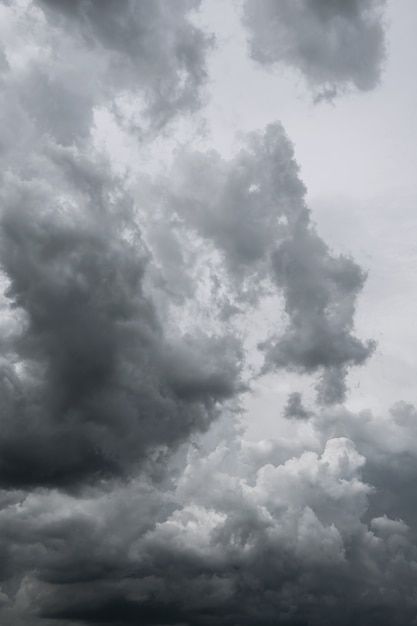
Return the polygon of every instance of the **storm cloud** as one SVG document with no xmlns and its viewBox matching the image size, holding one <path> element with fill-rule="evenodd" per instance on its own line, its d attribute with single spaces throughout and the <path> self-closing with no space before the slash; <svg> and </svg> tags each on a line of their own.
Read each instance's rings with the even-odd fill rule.
<svg viewBox="0 0 417 626">
<path fill-rule="evenodd" d="M 398 401 L 386 412 L 349 407 L 350 376 L 357 366 L 366 367 L 377 345 L 356 328 L 356 308 L 368 275 L 348 253 L 341 254 L 325 241 L 312 216 L 293 144 L 278 121 L 239 135 L 237 148 L 229 151 L 211 147 L 205 103 L 215 37 L 205 25 L 213 8 L 198 0 L 20 0 L 16 2 L 0 2 L 1 57 L 0 202 L 0 622 L 14 626 L 153 625 L 158 626 L 411 626 L 416 623 L 417 533 L 414 487 L 417 477 L 417 410 L 411 402 Z M 267 66 L 280 62 L 302 71 L 316 97 L 329 97 L 352 86 L 366 92 L 378 83 L 385 49 L 381 2 L 254 2 L 247 0 L 242 4 L 252 58 Z M 274 414 L 274 437 L 264 437 L 255 430 L 262 417 L 262 387 L 274 390 L 282 402 Z M 191 141 L 181 124 L 197 120 Z"/>
<path fill-rule="evenodd" d="M 236 291 L 235 304 L 255 298 L 260 286 L 266 282 L 283 297 L 287 323 L 282 330 L 260 342 L 260 346 L 265 355 L 265 369 L 280 368 L 308 373 L 319 372 L 318 395 L 323 405 L 342 401 L 346 391 L 344 380 L 349 366 L 363 364 L 375 347 L 373 340 L 365 342 L 354 336 L 354 318 L 356 299 L 364 284 L 365 274 L 351 258 L 333 253 L 316 231 L 305 201 L 305 188 L 299 176 L 292 146 L 280 124 L 272 124 L 262 132 L 249 135 L 242 150 L 228 163 L 214 153 L 180 155 L 172 176 L 177 187 L 172 202 L 181 220 L 212 244 L 223 256 Z M 277 322 L 281 319 L 277 310 Z"/>
<path fill-rule="evenodd" d="M 118 473 L 141 457 L 149 446 L 171 445 L 195 428 L 205 428 L 213 417 L 217 402 L 234 395 L 239 369 L 233 340 L 223 342 L 221 353 L 216 341 L 204 336 L 185 338 L 180 352 L 164 335 L 163 325 L 142 286 L 148 258 L 132 215 L 131 203 L 104 165 L 84 161 L 80 155 L 61 148 L 43 165 L 50 170 L 48 180 L 13 180 L 3 191 L 4 210 L 1 223 L 2 263 L 8 281 L 7 296 L 21 317 L 21 323 L 5 346 L 2 383 L 2 419 L 0 479 L 3 484 L 70 483 L 91 474 Z M 202 351 L 207 355 L 203 363 L 198 356 Z M 56 197 L 57 187 L 65 200 Z"/>
<path fill-rule="evenodd" d="M 200 0 L 181 0 L 173 4 L 158 0 L 125 1 L 121 3 L 116 0 L 105 0 L 101 2 L 92 2 L 88 0 L 40 0 L 39 4 L 45 9 L 45 14 L 56 29 L 68 29 L 74 38 L 74 46 L 83 46 L 92 60 L 98 55 L 100 64 L 104 63 L 104 94 L 114 87 L 120 92 L 140 90 L 145 96 L 145 116 L 152 116 L 152 123 L 160 126 L 180 110 L 193 111 L 199 104 L 200 89 L 206 77 L 205 55 L 213 40 L 190 22 L 189 14 L 200 7 Z"/>
<path fill-rule="evenodd" d="M 352 86 L 362 91 L 367 91 L 375 87 L 379 80 L 385 51 L 385 42 L 383 20 L 381 16 L 384 0 L 298 0 L 294 2 L 290 0 L 268 0 L 260 3 L 255 0 L 245 0 L 243 7 L 244 22 L 248 30 L 250 53 L 254 60 L 265 66 L 269 66 L 279 63 L 289 66 L 297 70 L 304 76 L 317 98 L 331 99 L 346 88 Z"/>
<path fill-rule="evenodd" d="M 239 386 L 240 346 L 232 337 L 214 337 L 209 333 L 166 335 L 166 319 L 161 319 L 143 285 L 152 254 L 142 239 L 132 197 L 122 179 L 116 177 L 107 158 L 97 153 L 90 135 L 93 110 L 104 90 L 114 99 L 122 87 L 99 73 L 85 89 L 79 74 L 96 50 L 95 40 L 126 57 L 134 54 L 148 67 L 147 53 L 138 44 L 139 31 L 130 34 L 139 47 L 133 51 L 121 33 L 108 41 L 101 31 L 106 23 L 113 37 L 112 19 L 123 29 L 135 28 L 135 9 L 145 11 L 145 3 L 124 6 L 134 14 L 117 17 L 113 4 L 100 5 L 98 33 L 92 41 L 78 42 L 79 28 L 66 36 L 59 17 L 40 14 L 36 4 L 26 3 L 3 10 L 10 17 L 11 36 L 17 36 L 25 21 L 35 18 L 33 34 L 49 43 L 62 34 L 55 55 L 46 52 L 18 69 L 6 64 L 4 82 L 6 96 L 14 97 L 15 107 L 9 118 L 21 127 L 18 142 L 6 136 L 3 154 L 4 164 L 0 234 L 6 332 L 2 347 L 2 417 L 0 483 L 5 486 L 56 484 L 71 486 L 86 480 L 124 474 L 147 460 L 149 450 L 160 457 L 192 431 L 205 429 L 217 414 L 219 403 L 234 396 Z M 145 19 L 175 39 L 178 18 L 186 29 L 185 16 L 177 11 L 174 17 L 166 6 L 152 3 Z M 155 40 L 149 45 L 172 89 L 180 70 L 178 65 L 166 67 L 158 55 L 166 55 L 166 45 Z M 79 106 L 74 112 L 66 90 L 61 101 L 59 83 L 41 78 L 56 71 L 60 86 L 77 89 L 71 95 Z M 81 43 L 74 65 L 62 56 L 64 49 Z M 206 40 L 190 25 L 198 46 Z M 144 88 L 143 82 L 127 79 L 132 88 Z M 110 68 L 111 61 L 104 52 L 98 56 Z M 142 15 L 140 30 L 146 32 L 147 24 Z M 84 14 L 84 4 L 79 3 L 80 17 Z M 181 7 L 185 13 L 191 6 L 188 2 Z M 68 19 L 78 19 L 70 9 Z M 182 108 L 178 102 L 174 110 L 179 114 Z M 175 20 L 168 29 L 166 19 Z M 180 45 L 187 45 L 183 33 Z M 153 83 L 151 93 L 159 91 Z M 131 52 L 119 48 L 125 44 Z"/>
<path fill-rule="evenodd" d="M 13 119 L 23 106 L 22 115 L 30 115 L 30 121 L 35 121 L 37 132 L 48 134 L 66 146 L 87 138 L 94 127 L 95 116 L 99 110 L 106 110 L 130 131 L 142 135 L 153 135 L 182 113 L 191 113 L 199 108 L 206 78 L 206 56 L 213 43 L 213 37 L 194 26 L 188 16 L 200 6 L 198 1 L 181 0 L 173 4 L 159 1 L 121 2 L 112 1 L 96 2 L 61 2 L 53 0 L 26 1 L 21 3 L 0 3 L 6 42 L 6 69 L 3 89 L 10 85 L 6 106 L 13 102 L 20 108 L 8 117 Z"/>
<path fill-rule="evenodd" d="M 0 515 L 0 527 L 7 542 L 3 547 L 5 572 L 12 563 L 15 575 L 22 576 L 16 603 L 6 603 L 8 614 L 17 616 L 27 602 L 36 614 L 60 623 L 159 624 L 333 624 L 400 624 L 411 623 L 417 607 L 414 592 L 417 553 L 413 541 L 413 533 L 407 522 L 372 509 L 385 499 L 366 479 L 367 460 L 348 436 L 326 437 L 322 429 L 317 430 L 318 439 L 314 450 L 299 443 L 238 441 L 229 427 L 229 437 L 220 429 L 221 440 L 204 438 L 189 449 L 175 487 L 153 485 L 140 479 L 107 493 L 76 498 L 53 491 L 26 496 L 10 495 Z"/>
</svg>

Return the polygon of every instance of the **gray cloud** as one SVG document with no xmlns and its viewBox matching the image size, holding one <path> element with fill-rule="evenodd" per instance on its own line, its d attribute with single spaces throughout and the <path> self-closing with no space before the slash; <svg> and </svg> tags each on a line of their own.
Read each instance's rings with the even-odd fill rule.
<svg viewBox="0 0 417 626">
<path fill-rule="evenodd" d="M 402 519 L 410 526 L 412 538 L 416 540 L 417 516 L 412 493 L 417 471 L 417 450 L 415 444 L 415 436 L 417 425 L 417 416 L 415 407 L 405 402 L 397 402 L 388 415 L 374 415 L 368 411 L 363 411 L 357 414 L 350 412 L 343 408 L 320 413 L 314 417 L 315 428 L 322 438 L 344 435 L 354 440 L 357 448 L 368 460 L 364 468 L 364 478 L 375 486 L 375 492 L 370 499 L 370 509 L 375 516 L 387 515 Z"/>
<path fill-rule="evenodd" d="M 305 187 L 298 177 L 298 167 L 294 159 L 293 148 L 280 124 L 271 124 L 264 132 L 248 134 L 245 147 L 229 162 L 223 160 L 214 151 L 208 154 L 186 153 L 181 156 L 174 170 L 174 184 L 179 187 L 176 203 L 177 210 L 188 225 L 194 226 L 204 237 L 210 238 L 223 253 L 233 272 L 252 270 L 270 255 L 280 237 L 285 231 L 285 222 L 292 228 L 297 221 L 308 220 L 308 212 L 304 204 Z"/>
<path fill-rule="evenodd" d="M 285 405 L 284 413 L 285 417 L 289 418 L 304 419 L 308 419 L 311 417 L 312 413 L 304 407 L 302 400 L 302 394 L 299 392 L 293 392 L 289 394 L 286 406 Z"/>
<path fill-rule="evenodd" d="M 313 226 L 290 142 L 279 123 L 246 137 L 241 151 L 227 162 L 216 153 L 179 152 L 169 178 L 148 182 L 138 176 L 136 192 L 97 151 L 92 133 L 95 111 L 105 105 L 121 125 L 130 123 L 129 106 L 143 105 L 141 119 L 153 132 L 178 113 L 197 108 L 205 76 L 204 57 L 211 41 L 187 18 L 198 2 L 41 1 L 5 4 L 15 32 L 1 62 L 2 75 L 1 177 L 0 258 L 2 273 L 0 361 L 0 621 L 15 626 L 77 626 L 83 624 L 207 626 L 272 625 L 410 626 L 416 621 L 417 523 L 413 492 L 417 476 L 416 409 L 399 402 L 386 417 L 352 413 L 341 407 L 348 368 L 365 362 L 374 345 L 355 336 L 354 312 L 366 276 L 351 258 L 331 252 Z M 371 3 L 357 4 L 266 4 L 265 9 L 287 10 L 282 26 L 296 46 L 301 30 L 316 24 L 337 36 L 333 65 L 326 66 L 328 40 L 324 37 L 307 70 L 293 50 L 290 56 L 318 89 L 337 90 L 347 81 L 368 89 L 376 79 L 383 37 Z M 283 415 L 289 435 L 275 441 L 248 441 L 241 426 L 238 399 L 247 379 L 243 334 L 252 332 L 250 315 L 273 294 L 273 332 L 263 327 L 264 372 L 287 370 L 317 375 L 318 409 L 306 410 L 299 392 L 290 393 Z M 346 32 L 356 54 L 365 33 L 376 56 L 359 71 L 352 59 L 340 66 Z M 9 46 L 22 39 L 24 52 L 13 56 Z"/>
<path fill-rule="evenodd" d="M 348 367 L 362 364 L 374 350 L 374 342 L 362 342 L 354 334 L 354 316 L 356 299 L 362 288 L 366 276 L 350 257 L 333 254 L 315 230 L 305 203 L 305 188 L 299 178 L 292 146 L 279 124 L 272 124 L 262 132 L 249 135 L 244 148 L 228 163 L 215 154 L 182 154 L 174 168 L 172 177 L 177 187 L 173 194 L 170 188 L 165 194 L 171 194 L 170 207 L 174 207 L 187 228 L 192 227 L 222 254 L 240 299 L 254 296 L 267 279 L 284 298 L 287 326 L 281 334 L 269 338 L 260 344 L 265 353 L 265 368 L 284 368 L 305 373 L 321 372 L 322 376 L 318 389 L 319 399 L 324 405 L 342 401 L 346 391 L 344 382 Z"/>
<path fill-rule="evenodd" d="M 199 0 L 180 0 L 174 4 L 159 1 L 119 2 L 115 0 L 62 2 L 47 0 L 38 0 L 19 5 L 10 3 L 4 13 L 4 19 L 9 20 L 15 39 L 15 48 L 23 53 L 24 62 L 16 65 L 16 50 L 5 50 L 5 59 L 13 58 L 13 62 L 3 69 L 5 84 L 3 90 L 7 89 L 6 107 L 10 109 L 10 103 L 22 107 L 29 117 L 29 123 L 35 122 L 37 131 L 48 134 L 65 146 L 87 139 L 94 125 L 94 116 L 97 110 L 104 107 L 112 113 L 119 122 L 142 137 L 152 137 L 180 114 L 193 112 L 199 108 L 206 79 L 206 56 L 213 43 L 213 39 L 191 23 L 190 14 L 199 7 Z M 15 117 L 16 112 L 9 113 L 8 119 Z"/>
<path fill-rule="evenodd" d="M 417 556 L 411 527 L 396 516 L 372 513 L 372 501 L 381 498 L 377 490 L 365 481 L 367 461 L 348 437 L 326 437 L 323 430 L 318 431 L 323 439 L 315 449 L 296 450 L 297 441 L 285 448 L 278 442 L 246 442 L 232 433 L 230 439 L 221 428 L 213 444 L 205 437 L 190 449 L 175 484 L 157 486 L 140 479 L 102 494 L 90 493 L 79 499 L 53 491 L 5 497 L 0 515 L 0 526 L 4 540 L 4 564 L 10 563 L 19 592 L 15 598 L 6 584 L 5 606 L 11 615 L 24 615 L 24 598 L 34 615 L 55 619 L 58 624 L 128 624 L 132 623 L 205 625 L 210 624 L 342 624 L 412 624 L 417 609 L 414 591 Z"/>
<path fill-rule="evenodd" d="M 192 111 L 200 105 L 200 89 L 206 78 L 205 57 L 212 40 L 188 20 L 190 12 L 199 8 L 201 0 L 180 0 L 174 4 L 159 0 L 153 1 L 144 0 L 120 2 L 116 0 L 93 1 L 85 0 L 40 0 L 39 4 L 44 7 L 47 16 L 53 26 L 69 30 L 74 39 L 74 46 L 82 46 L 86 52 L 86 59 L 100 56 L 101 66 L 105 62 L 101 88 L 104 94 L 111 94 L 111 89 L 133 92 L 138 89 L 144 96 L 146 102 L 145 115 L 150 117 L 154 126 L 159 127 L 179 111 Z"/>
<path fill-rule="evenodd" d="M 171 342 L 165 335 L 161 320 L 143 289 L 143 280 L 148 258 L 133 216 L 131 202 L 105 165 L 91 161 L 76 152 L 62 148 L 52 150 L 42 164 L 48 180 L 12 179 L 3 190 L 3 213 L 1 221 L 1 262 L 9 283 L 6 296 L 22 317 L 22 324 L 4 348 L 2 387 L 2 432 L 0 436 L 0 481 L 4 484 L 70 484 L 86 477 L 121 473 L 141 460 L 148 449 L 157 446 L 171 446 L 195 429 L 206 428 L 216 414 L 217 403 L 236 394 L 239 371 L 239 345 L 230 338 L 216 340 L 205 334 Z"/>
<path fill-rule="evenodd" d="M 331 99 L 339 92 L 349 86 L 365 91 L 373 88 L 378 83 L 385 51 L 384 30 L 381 14 L 384 0 L 303 0 L 295 2 L 288 0 L 270 0 L 260 3 L 255 0 L 244 0 L 244 21 L 249 33 L 250 55 L 259 63 L 269 66 L 279 62 L 297 69 L 306 79 L 318 98 Z"/>
<path fill-rule="evenodd" d="M 5 333 L 1 348 L 1 388 L 0 483 L 5 487 L 43 484 L 69 486 L 110 476 L 129 474 L 133 468 L 157 461 L 195 430 L 205 429 L 218 413 L 220 404 L 238 393 L 241 362 L 239 343 L 231 334 L 169 332 L 169 319 L 154 304 L 151 281 L 157 276 L 151 251 L 144 242 L 136 208 L 124 180 L 114 175 L 111 164 L 97 154 L 92 132 L 96 107 L 116 105 L 121 97 L 144 99 L 144 114 L 154 131 L 178 113 L 196 109 L 205 77 L 205 56 L 211 41 L 187 19 L 200 2 L 181 1 L 174 7 L 163 2 L 123 2 L 98 2 L 30 2 L 2 7 L 11 24 L 2 78 L 5 120 L 2 131 L 2 210 L 0 227 L 2 279 L 6 289 L 2 304 Z M 15 37 L 19 50 L 16 57 L 10 49 Z"/>
</svg>

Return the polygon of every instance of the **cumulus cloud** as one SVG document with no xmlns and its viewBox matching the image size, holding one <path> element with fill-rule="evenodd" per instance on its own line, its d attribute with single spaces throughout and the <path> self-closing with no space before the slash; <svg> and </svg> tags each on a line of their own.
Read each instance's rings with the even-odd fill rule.
<svg viewBox="0 0 417 626">
<path fill-rule="evenodd" d="M 177 189 L 165 192 L 173 196 L 170 206 L 176 209 L 180 222 L 192 227 L 222 255 L 237 293 L 237 303 L 255 294 L 267 280 L 283 298 L 287 324 L 283 331 L 265 339 L 260 345 L 265 354 L 265 369 L 282 368 L 306 373 L 321 372 L 321 380 L 318 386 L 318 396 L 323 405 L 341 402 L 345 395 L 345 375 L 350 366 L 363 364 L 375 348 L 372 341 L 364 342 L 354 335 L 354 316 L 356 299 L 363 286 L 365 275 L 351 257 L 334 254 L 317 233 L 305 202 L 305 188 L 299 177 L 292 146 L 280 124 L 272 124 L 263 131 L 249 135 L 242 150 L 228 162 L 213 152 L 206 154 L 186 153 L 179 156 L 172 176 Z M 279 323 L 279 311 L 275 317 Z"/>
<path fill-rule="evenodd" d="M 302 223 L 296 226 L 291 236 L 279 246 L 273 256 L 273 267 L 275 279 L 284 292 L 286 301 L 286 310 L 289 315 L 290 323 L 284 336 L 269 348 L 267 359 L 280 366 L 288 366 L 307 371 L 313 371 L 319 367 L 324 367 L 324 374 L 318 389 L 320 400 L 325 404 L 343 401 L 345 393 L 344 377 L 348 365 L 363 363 L 375 347 L 372 341 L 364 343 L 352 334 L 355 300 L 363 285 L 364 275 L 358 265 L 348 257 L 332 255 L 324 242 L 309 226 Z"/>
<path fill-rule="evenodd" d="M 16 596 L 6 590 L 4 614 L 22 616 L 28 605 L 34 615 L 63 623 L 226 624 L 336 624 L 411 624 L 416 610 L 415 587 L 417 555 L 410 526 L 396 516 L 372 513 L 371 501 L 379 494 L 365 479 L 366 459 L 347 436 L 331 437 L 317 442 L 316 449 L 296 450 L 296 443 L 283 446 L 278 441 L 253 443 L 237 437 L 229 428 L 229 438 L 221 428 L 214 439 L 204 435 L 197 446 L 190 446 L 174 483 L 155 485 L 142 478 L 103 494 L 91 493 L 80 498 L 51 491 L 23 497 L 19 492 L 4 498 L 0 518 L 3 539 L 4 571 L 13 571 L 19 591 Z"/>
<path fill-rule="evenodd" d="M 169 319 L 156 306 L 146 282 L 152 274 L 153 255 L 143 238 L 137 210 L 125 179 L 115 176 L 111 163 L 97 152 L 92 134 L 97 106 L 113 106 L 121 96 L 142 97 L 150 125 L 158 127 L 173 116 L 197 107 L 209 38 L 190 22 L 188 14 L 200 4 L 187 1 L 173 5 L 162 2 L 121 3 L 116 2 L 22 2 L 17 4 L 3 3 L 0 7 L 4 20 L 5 48 L 2 79 L 5 121 L 2 130 L 2 210 L 0 225 L 4 337 L 1 348 L 1 390 L 0 483 L 4 486 L 60 485 L 68 487 L 115 475 L 125 475 L 148 462 L 156 462 L 193 431 L 205 429 L 218 413 L 220 404 L 236 395 L 240 387 L 240 344 L 229 332 L 226 337 L 201 328 L 199 333 L 169 332 Z"/>
<path fill-rule="evenodd" d="M 260 3 L 255 0 L 245 0 L 243 7 L 245 24 L 249 33 L 250 56 L 262 65 L 269 66 L 279 63 L 295 68 L 303 75 L 318 98 L 331 99 L 348 86 L 364 91 L 374 88 L 379 79 L 385 51 L 385 41 L 382 15 L 384 0 L 268 0 Z"/>
<path fill-rule="evenodd" d="M 4 52 L 0 58 L 1 110 L 6 122 L 1 125 L 0 316 L 0 621 L 13 626 L 78 626 L 84 624 L 206 626 L 334 625 L 403 626 L 415 623 L 417 555 L 415 544 L 417 521 L 412 495 L 417 476 L 416 409 L 399 402 L 385 418 L 342 408 L 349 368 L 364 363 L 374 346 L 356 336 L 353 314 L 366 276 L 352 258 L 332 252 L 319 235 L 311 218 L 291 143 L 279 123 L 244 137 L 241 150 L 227 161 L 217 153 L 178 149 L 168 176 L 116 175 L 113 159 L 104 157 L 94 139 L 94 116 L 104 107 L 119 127 L 136 128 L 136 140 L 150 140 L 170 119 L 199 107 L 211 39 L 193 24 L 191 14 L 201 4 L 196 0 L 160 1 L 22 0 L 0 4 Z M 274 9 L 292 46 L 284 60 L 302 68 L 315 88 L 337 89 L 348 81 L 365 90 L 375 82 L 382 49 L 382 31 L 374 3 L 263 4 L 245 3 L 257 47 L 266 42 L 262 20 Z M 259 376 L 287 371 L 316 376 L 317 402 L 305 407 L 301 393 L 291 391 L 281 416 L 288 436 L 266 441 L 249 441 L 241 424 L 240 398 Z M 299 41 L 303 28 L 312 33 L 310 60 Z M 321 29 L 336 43 L 332 64 L 327 65 L 329 39 L 320 37 Z M 368 50 L 370 61 L 358 70 L 356 55 Z M 353 40 L 355 54 L 341 62 Z"/>
<path fill-rule="evenodd" d="M 4 210 L 1 221 L 1 262 L 8 280 L 7 296 L 22 318 L 20 327 L 5 348 L 2 383 L 2 418 L 0 479 L 3 484 L 70 483 L 88 475 L 118 473 L 141 458 L 149 446 L 171 445 L 194 429 L 205 428 L 215 415 L 217 402 L 234 396 L 239 371 L 238 348 L 231 339 L 222 342 L 221 347 L 204 334 L 172 344 L 165 336 L 163 325 L 142 286 L 148 258 L 132 215 L 131 202 L 105 166 L 85 160 L 78 153 L 65 149 L 55 150 L 43 165 L 48 174 L 47 180 L 10 178 L 2 193 Z"/>
<path fill-rule="evenodd" d="M 417 426 L 417 416 L 415 407 L 407 403 L 397 402 L 387 415 L 375 415 L 368 411 L 354 413 L 342 407 L 336 410 L 320 412 L 312 419 L 316 430 L 321 438 L 344 435 L 353 439 L 357 448 L 368 460 L 364 468 L 364 478 L 375 486 L 375 491 L 370 500 L 372 513 L 377 516 L 386 515 L 403 519 L 410 527 L 415 538 L 417 519 L 412 493 L 417 471 L 417 459 L 415 441 L 415 434 Z"/>
</svg>

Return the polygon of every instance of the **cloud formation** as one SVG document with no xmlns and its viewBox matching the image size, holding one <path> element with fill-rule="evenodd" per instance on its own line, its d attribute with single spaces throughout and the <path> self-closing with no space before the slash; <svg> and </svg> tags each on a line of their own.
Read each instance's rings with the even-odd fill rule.
<svg viewBox="0 0 417 626">
<path fill-rule="evenodd" d="M 13 120 L 18 113 L 29 116 L 28 124 L 35 122 L 37 131 L 51 136 L 61 144 L 68 145 L 87 139 L 93 129 L 97 112 L 104 108 L 122 124 L 140 137 L 154 135 L 182 113 L 191 113 L 200 107 L 206 76 L 206 56 L 213 43 L 213 38 L 194 26 L 189 15 L 199 7 L 199 0 L 179 0 L 175 5 L 161 1 L 119 2 L 115 0 L 62 2 L 54 0 L 25 1 L 17 3 L 1 3 L 5 47 L 4 80 L 3 90 L 9 88 L 5 105 L 8 115 Z M 13 112 L 11 102 L 18 109 Z"/>
<path fill-rule="evenodd" d="M 111 104 L 126 90 L 143 93 L 152 122 L 181 112 L 197 104 L 198 89 L 204 77 L 204 57 L 209 39 L 188 21 L 188 13 L 199 3 L 182 1 L 175 9 L 164 3 L 126 3 L 121 13 L 114 3 L 22 3 L 0 7 L 9 21 L 3 82 L 8 125 L 3 130 L 2 212 L 0 221 L 1 265 L 3 269 L 5 337 L 2 346 L 0 465 L 1 486 L 59 485 L 69 487 L 115 475 L 124 475 L 163 456 L 193 431 L 205 429 L 218 413 L 220 403 L 235 396 L 240 386 L 240 345 L 230 334 L 226 337 L 201 330 L 198 334 L 168 333 L 168 318 L 158 312 L 144 284 L 153 255 L 144 242 L 134 203 L 125 180 L 114 174 L 111 163 L 97 152 L 92 134 L 94 110 L 109 98 Z M 23 31 L 29 33 L 14 57 L 13 48 Z M 10 129 L 19 128 L 16 139 Z"/>
<path fill-rule="evenodd" d="M 263 65 L 269 66 L 279 63 L 295 68 L 304 76 L 317 98 L 330 99 L 346 88 L 352 86 L 363 91 L 372 89 L 378 84 L 385 52 L 385 41 L 382 17 L 383 0 L 268 0 L 260 3 L 255 0 L 244 0 L 244 22 L 248 30 L 250 53 L 254 60 Z"/>
<path fill-rule="evenodd" d="M 290 139 L 277 122 L 241 138 L 242 149 L 228 160 L 218 153 L 179 148 L 167 175 L 146 176 L 132 166 L 127 174 L 115 174 L 116 153 L 105 158 L 94 135 L 97 115 L 105 109 L 119 130 L 129 128 L 142 149 L 173 119 L 198 109 L 206 76 L 205 61 L 213 40 L 191 21 L 199 0 L 125 0 L 23 0 L 0 3 L 4 53 L 0 56 L 1 110 L 6 122 L 0 126 L 1 191 L 0 240 L 0 622 L 14 626 L 150 625 L 161 626 L 352 626 L 411 626 L 416 623 L 417 521 L 413 497 L 417 475 L 416 408 L 399 401 L 385 417 L 343 408 L 348 370 L 367 361 L 375 345 L 356 336 L 354 321 L 356 303 L 366 277 L 354 259 L 331 251 L 314 227 Z M 351 82 L 363 90 L 375 85 L 383 52 L 383 33 L 376 2 L 253 3 L 246 1 L 245 14 L 253 34 L 253 55 L 263 62 L 283 61 L 304 71 L 314 89 L 337 89 Z M 314 377 L 318 397 L 305 408 L 301 392 L 291 390 L 281 416 L 282 435 L 272 440 L 250 441 L 242 425 L 240 400 L 264 374 L 280 377 L 284 371 Z M 285 55 L 274 39 L 278 22 L 286 48 Z"/>
<path fill-rule="evenodd" d="M 97 3 L 86 0 L 41 0 L 40 2 L 50 23 L 58 29 L 68 29 L 74 38 L 74 45 L 83 47 L 90 58 L 95 59 L 102 65 L 104 83 L 102 87 L 107 95 L 115 87 L 119 92 L 139 90 L 144 96 L 146 104 L 145 115 L 150 116 L 156 126 L 162 125 L 180 110 L 193 111 L 199 104 L 200 89 L 206 77 L 205 55 L 213 40 L 190 22 L 189 14 L 200 7 L 200 0 L 180 0 L 174 4 L 158 0 L 150 2 L 146 0 L 136 2 L 131 0 L 121 3 L 116 0 L 105 0 Z"/>
<path fill-rule="evenodd" d="M 20 583 L 14 604 L 6 594 L 4 614 L 18 618 L 29 606 L 34 614 L 64 624 L 205 624 L 345 624 L 411 624 L 417 608 L 414 594 L 417 557 L 411 526 L 397 517 L 371 510 L 385 498 L 365 479 L 367 460 L 348 436 L 327 437 L 321 429 L 314 450 L 299 441 L 255 443 L 236 438 L 229 427 L 229 438 L 221 428 L 190 448 L 175 482 L 158 486 L 141 479 L 103 494 L 92 494 L 79 498 L 51 491 L 23 497 L 17 493 L 4 498 L 0 521 L 3 538 L 4 572 L 9 566 Z"/>
<path fill-rule="evenodd" d="M 193 430 L 207 427 L 216 412 L 216 403 L 235 394 L 239 372 L 239 362 L 233 340 L 224 340 L 220 346 L 203 333 L 198 337 L 184 339 L 179 348 L 166 338 L 162 322 L 143 289 L 143 277 L 146 270 L 147 256 L 132 214 L 131 202 L 105 166 L 83 159 L 82 155 L 67 149 L 55 149 L 43 164 L 48 180 L 10 180 L 2 193 L 4 210 L 1 222 L 1 262 L 8 280 L 7 297 L 22 317 L 20 326 L 5 347 L 2 383 L 2 432 L 0 436 L 0 480 L 3 485 L 45 484 L 70 484 L 91 475 L 121 473 L 132 464 L 139 462 L 149 447 L 172 445 Z M 204 361 L 199 357 L 202 351 L 207 355 Z"/>
<path fill-rule="evenodd" d="M 345 395 L 345 377 L 349 366 L 363 364 L 375 348 L 372 341 L 364 342 L 354 336 L 354 317 L 356 300 L 366 278 L 359 266 L 349 257 L 333 254 L 316 231 L 305 202 L 305 188 L 299 177 L 292 146 L 280 124 L 271 124 L 262 132 L 249 135 L 242 150 L 229 162 L 213 152 L 206 154 L 181 154 L 172 176 L 177 185 L 171 204 L 187 227 L 193 227 L 200 236 L 209 241 L 224 258 L 230 276 L 238 292 L 236 304 L 249 297 L 253 298 L 259 287 L 267 281 L 283 296 L 287 323 L 283 331 L 265 339 L 260 345 L 265 354 L 265 369 L 280 368 L 307 373 L 320 372 L 322 377 L 318 387 L 319 400 L 324 404 L 340 403 Z M 279 326 L 279 312 L 276 317 Z"/>
</svg>

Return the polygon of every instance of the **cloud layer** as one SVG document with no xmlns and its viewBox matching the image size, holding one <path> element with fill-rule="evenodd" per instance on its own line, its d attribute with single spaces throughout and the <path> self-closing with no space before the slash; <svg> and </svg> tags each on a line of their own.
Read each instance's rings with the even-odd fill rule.
<svg viewBox="0 0 417 626">
<path fill-rule="evenodd" d="M 237 291 L 235 306 L 246 299 L 253 299 L 262 282 L 267 282 L 283 296 L 287 322 L 283 331 L 265 339 L 260 345 L 266 356 L 265 368 L 281 368 L 303 372 L 322 372 L 318 388 L 319 398 L 324 405 L 342 401 L 346 391 L 344 381 L 348 366 L 362 364 L 373 351 L 373 341 L 361 342 L 353 333 L 356 297 L 362 288 L 365 276 L 357 264 L 350 258 L 332 253 L 317 233 L 305 203 L 305 189 L 299 177 L 292 146 L 279 124 L 273 124 L 262 132 L 249 135 L 245 146 L 233 160 L 226 162 L 213 152 L 206 155 L 186 154 L 181 156 L 172 176 L 178 186 L 172 204 L 188 228 L 192 226 L 200 236 L 209 241 L 225 260 L 228 273 Z M 279 326 L 279 312 L 275 317 Z"/>
<path fill-rule="evenodd" d="M 354 259 L 331 250 L 314 226 L 291 142 L 279 122 L 240 137 L 241 148 L 228 159 L 216 152 L 163 143 L 172 122 L 196 113 L 203 102 L 207 55 L 214 39 L 192 21 L 200 1 L 126 0 L 23 0 L 0 3 L 3 51 L 0 61 L 2 91 L 0 257 L 1 271 L 0 328 L 0 621 L 11 626 L 150 625 L 215 626 L 408 626 L 416 623 L 417 521 L 412 492 L 417 478 L 416 408 L 400 401 L 383 417 L 344 408 L 349 368 L 366 363 L 375 343 L 357 336 L 354 310 L 366 277 Z M 244 6 L 254 58 L 266 64 L 282 61 L 303 71 L 315 91 L 338 90 L 351 83 L 365 91 L 376 84 L 383 55 L 383 32 L 377 2 L 247 2 Z M 306 403 L 299 389 L 291 390 L 282 414 L 277 416 L 277 438 L 251 442 L 242 426 L 242 399 L 267 375 L 272 381 L 289 373 L 316 387 L 316 399 Z M 170 164 L 150 175 L 131 162 L 120 174 L 117 149 L 103 151 L 97 138 L 98 119 L 104 111 L 121 137 L 129 131 L 145 158 L 156 141 L 163 142 L 158 158 Z"/>
</svg>

